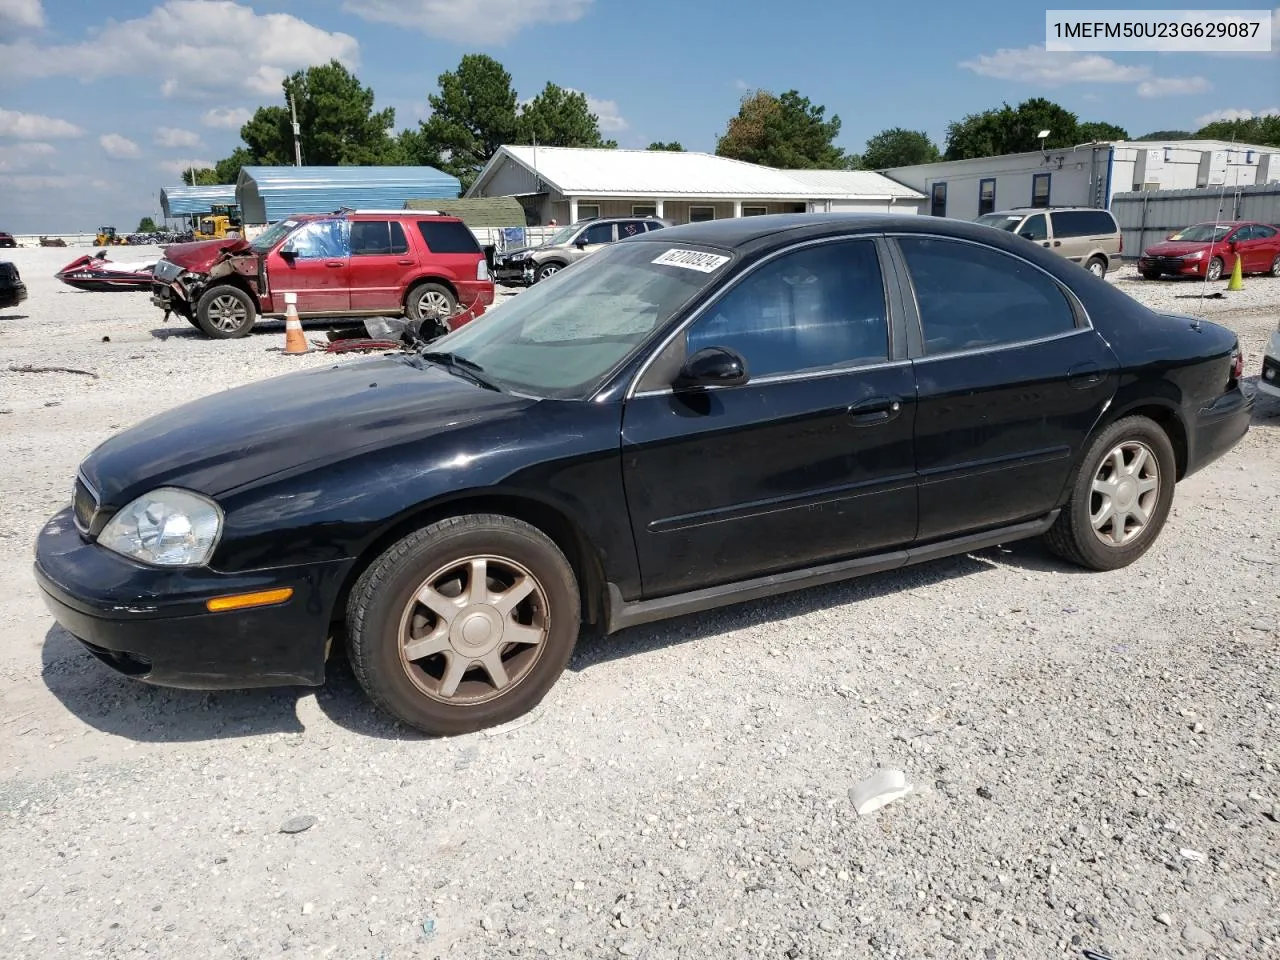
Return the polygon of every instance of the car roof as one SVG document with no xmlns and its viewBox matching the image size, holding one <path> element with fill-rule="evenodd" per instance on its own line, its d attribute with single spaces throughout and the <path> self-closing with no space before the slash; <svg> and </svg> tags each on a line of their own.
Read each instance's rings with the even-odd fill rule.
<svg viewBox="0 0 1280 960">
<path fill-rule="evenodd" d="M 1052 206 L 1050 207 L 1016 207 L 995 211 L 987 215 L 1002 215 L 1017 214 L 1022 215 L 1034 213 L 1076 211 L 1094 211 L 1107 213 L 1111 211 L 1100 208 L 1081 206 Z"/>
</svg>

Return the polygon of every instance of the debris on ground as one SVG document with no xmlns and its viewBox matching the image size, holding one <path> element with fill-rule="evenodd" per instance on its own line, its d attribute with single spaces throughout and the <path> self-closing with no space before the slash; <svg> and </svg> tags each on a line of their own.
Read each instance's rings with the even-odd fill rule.
<svg viewBox="0 0 1280 960">
<path fill-rule="evenodd" d="M 279 832 L 287 834 L 295 834 L 303 832 L 309 829 L 317 823 L 317 817 L 310 815 L 303 815 L 291 818 L 283 823 L 279 828 Z"/>
<path fill-rule="evenodd" d="M 98 374 L 88 371 L 71 367 L 57 366 L 13 365 L 8 367 L 9 372 L 38 374 L 49 373 L 63 373 L 87 376 L 93 379 L 99 379 Z"/>
<path fill-rule="evenodd" d="M 858 815 L 863 816 L 875 811 L 888 804 L 905 796 L 913 790 L 912 785 L 907 782 L 905 774 L 901 771 L 892 769 L 881 769 L 871 776 L 859 782 L 849 789 L 850 798 Z"/>
</svg>

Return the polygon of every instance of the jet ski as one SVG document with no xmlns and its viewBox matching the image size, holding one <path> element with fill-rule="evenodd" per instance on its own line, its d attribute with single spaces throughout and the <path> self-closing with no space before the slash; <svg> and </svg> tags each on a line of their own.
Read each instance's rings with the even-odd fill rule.
<svg viewBox="0 0 1280 960">
<path fill-rule="evenodd" d="M 54 277 L 77 289 L 89 291 L 121 291 L 125 290 L 146 291 L 151 287 L 156 261 L 124 262 L 106 260 L 106 250 L 101 250 L 92 255 L 83 255 L 65 266 Z"/>
</svg>

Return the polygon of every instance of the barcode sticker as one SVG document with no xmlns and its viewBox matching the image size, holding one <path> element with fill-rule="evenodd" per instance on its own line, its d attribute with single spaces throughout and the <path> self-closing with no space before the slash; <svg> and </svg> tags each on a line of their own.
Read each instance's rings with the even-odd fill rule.
<svg viewBox="0 0 1280 960">
<path fill-rule="evenodd" d="M 668 250 L 652 261 L 652 263 L 683 268 L 705 273 L 711 273 L 729 261 L 729 256 L 711 253 L 673 248 Z"/>
</svg>

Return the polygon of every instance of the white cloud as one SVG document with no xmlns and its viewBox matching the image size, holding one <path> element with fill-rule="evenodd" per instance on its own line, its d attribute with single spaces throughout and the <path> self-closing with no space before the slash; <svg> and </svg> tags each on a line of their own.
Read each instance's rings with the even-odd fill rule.
<svg viewBox="0 0 1280 960">
<path fill-rule="evenodd" d="M 180 128 L 166 127 L 162 126 L 157 128 L 155 136 L 155 143 L 159 146 L 166 148 L 183 148 L 187 149 L 198 148 L 203 145 L 200 134 Z"/>
<path fill-rule="evenodd" d="M 1194 130 L 1215 122 L 1222 121 L 1248 120 L 1258 117 L 1280 116 L 1280 107 L 1270 107 L 1256 112 L 1246 109 L 1228 108 L 1208 113 L 1196 118 L 1193 123 Z"/>
<path fill-rule="evenodd" d="M 599 128 L 603 132 L 616 132 L 625 130 L 629 127 L 627 121 L 622 117 L 615 101 L 611 100 L 599 100 L 587 95 L 588 109 L 597 116 Z"/>
<path fill-rule="evenodd" d="M 238 130 L 249 120 L 252 114 L 248 109 L 242 108 L 216 107 L 205 112 L 201 118 L 202 124 L 208 127 L 221 129 Z"/>
<path fill-rule="evenodd" d="M 12 174 L 52 169 L 47 158 L 56 155 L 56 148 L 51 144 L 39 141 L 34 141 L 7 145 L 0 152 L 0 173 Z"/>
<path fill-rule="evenodd" d="M 122 75 L 151 75 L 161 78 L 161 91 L 167 96 L 183 95 L 200 96 L 218 90 L 237 89 L 256 94 L 280 93 L 279 83 L 288 72 L 336 59 L 351 67 L 358 61 L 358 42 L 348 34 L 325 31 L 287 13 L 260 14 L 232 0 L 166 0 L 141 18 L 109 22 L 87 40 L 74 44 L 40 45 L 27 38 L 0 44 L 0 75 L 25 80 L 71 75 L 87 81 Z M 247 72 L 236 65 L 257 65 Z"/>
<path fill-rule="evenodd" d="M 80 173 L 72 175 L 21 175 L 10 178 L 9 182 L 23 191 L 45 190 L 60 190 L 80 186 L 86 183 L 88 178 Z"/>
<path fill-rule="evenodd" d="M 24 113 L 0 108 L 0 136 L 24 140 L 80 137 L 85 133 L 82 129 L 64 120 L 41 115 Z"/>
<path fill-rule="evenodd" d="M 1150 68 L 1143 66 L 1125 66 L 1101 55 L 1046 51 L 1043 46 L 1034 45 L 1019 49 L 1000 49 L 994 54 L 982 54 L 970 60 L 961 62 L 960 66 L 984 76 L 1005 80 L 1022 81 L 1052 87 L 1075 83 L 1118 83 L 1144 80 L 1150 75 Z"/>
<path fill-rule="evenodd" d="M 159 169 L 175 177 L 180 177 L 183 173 L 192 169 L 211 169 L 215 167 L 215 161 L 204 159 L 161 160 L 157 165 Z"/>
<path fill-rule="evenodd" d="M 44 13 L 41 0 L 0 0 L 0 22 L 16 28 L 33 29 L 41 29 L 45 23 Z"/>
<path fill-rule="evenodd" d="M 734 81 L 735 88 L 740 91 L 745 92 L 751 89 L 751 85 L 744 80 L 740 78 Z"/>
<path fill-rule="evenodd" d="M 1206 78 L 1198 76 L 1191 77 L 1170 77 L 1162 78 L 1158 77 L 1143 81 L 1137 86 L 1137 92 L 1140 97 L 1147 98 L 1154 98 L 1173 95 L 1186 95 L 1204 93 L 1211 89 L 1212 85 Z"/>
<path fill-rule="evenodd" d="M 113 159 L 123 159 L 134 158 L 140 155 L 141 151 L 136 143 L 116 133 L 112 133 L 99 136 L 99 143 L 108 156 Z"/>
<path fill-rule="evenodd" d="M 580 19 L 590 8 L 593 0 L 344 0 L 343 9 L 365 19 L 418 29 L 431 36 L 466 44 L 503 44 L 526 28 L 541 23 L 567 23 Z"/>
</svg>

